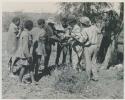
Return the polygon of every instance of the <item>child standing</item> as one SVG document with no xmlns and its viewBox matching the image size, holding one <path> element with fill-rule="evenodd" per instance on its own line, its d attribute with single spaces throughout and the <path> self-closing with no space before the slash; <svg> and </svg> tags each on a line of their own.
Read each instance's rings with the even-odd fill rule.
<svg viewBox="0 0 125 100">
<path fill-rule="evenodd" d="M 19 58 L 18 63 L 19 63 L 21 67 L 20 68 L 19 78 L 19 82 L 23 82 L 22 81 L 24 74 L 25 70 L 28 69 L 29 70 L 32 82 L 34 82 L 34 78 L 32 64 L 31 66 L 32 60 L 32 56 L 30 52 L 32 44 L 32 38 L 30 32 L 32 30 L 33 26 L 33 22 L 31 20 L 27 20 L 24 24 L 24 29 L 20 36 L 19 47 L 16 54 L 16 57 Z"/>
<path fill-rule="evenodd" d="M 38 27 L 34 28 L 34 30 L 32 30 L 33 35 L 32 33 L 33 39 L 33 53 L 32 51 L 33 59 L 33 65 L 35 69 L 35 78 L 37 81 L 39 67 L 40 65 L 41 60 L 42 56 L 45 56 L 46 55 L 45 48 L 45 35 L 46 33 L 44 29 L 45 24 L 45 20 L 44 19 L 40 19 L 37 21 Z"/>
</svg>

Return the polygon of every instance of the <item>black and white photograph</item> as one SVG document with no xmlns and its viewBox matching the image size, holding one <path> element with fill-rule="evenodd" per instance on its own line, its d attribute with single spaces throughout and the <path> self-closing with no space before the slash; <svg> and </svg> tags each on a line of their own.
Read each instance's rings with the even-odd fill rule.
<svg viewBox="0 0 125 100">
<path fill-rule="evenodd" d="M 20 2 L 15 2 L 2 2 L 2 66 L 1 64 L 2 70 L 2 99 L 124 99 L 124 2 L 76 2 Z"/>
</svg>

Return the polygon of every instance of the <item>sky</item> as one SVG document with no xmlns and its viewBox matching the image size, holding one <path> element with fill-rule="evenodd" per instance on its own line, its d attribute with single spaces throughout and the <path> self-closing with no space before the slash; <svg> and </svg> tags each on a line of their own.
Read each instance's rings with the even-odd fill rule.
<svg viewBox="0 0 125 100">
<path fill-rule="evenodd" d="M 2 6 L 2 10 L 8 12 L 22 11 L 23 12 L 35 12 L 42 13 L 40 12 L 45 13 L 43 12 L 48 13 L 57 13 L 55 12 L 59 11 L 59 7 L 57 3 L 58 2 L 3 2 Z M 119 12 L 118 9 L 119 3 L 114 3 L 114 4 L 113 8 L 118 12 Z"/>
<path fill-rule="evenodd" d="M 57 3 L 53 2 L 3 2 L 2 7 L 2 11 L 11 12 L 19 11 L 28 12 L 40 12 L 38 13 L 42 12 L 51 13 L 56 13 L 58 9 L 58 7 Z"/>
</svg>

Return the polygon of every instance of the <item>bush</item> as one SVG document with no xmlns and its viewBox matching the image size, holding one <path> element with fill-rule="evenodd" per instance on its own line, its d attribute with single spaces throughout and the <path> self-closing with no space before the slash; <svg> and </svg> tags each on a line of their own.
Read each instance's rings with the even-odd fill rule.
<svg viewBox="0 0 125 100">
<path fill-rule="evenodd" d="M 65 91 L 71 93 L 81 93 L 84 88 L 85 88 L 87 81 L 87 77 L 86 72 L 84 72 L 78 73 L 73 70 L 74 69 L 69 68 L 65 70 L 63 70 L 63 71 L 60 75 L 55 85 L 55 88 L 60 91 Z"/>
</svg>

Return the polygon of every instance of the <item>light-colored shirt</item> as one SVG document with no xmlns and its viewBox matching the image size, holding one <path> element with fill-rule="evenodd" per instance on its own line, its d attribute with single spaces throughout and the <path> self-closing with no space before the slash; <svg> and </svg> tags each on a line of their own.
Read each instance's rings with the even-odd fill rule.
<svg viewBox="0 0 125 100">
<path fill-rule="evenodd" d="M 19 31 L 19 28 L 13 23 L 11 23 L 9 27 L 7 38 L 7 42 L 5 43 L 7 43 L 6 47 L 7 47 L 8 54 L 12 56 L 13 55 L 14 55 L 18 47 L 18 42 L 17 35 Z"/>
<path fill-rule="evenodd" d="M 21 34 L 19 42 L 19 46 L 15 56 L 21 58 L 26 58 L 31 57 L 31 53 L 30 52 L 31 47 L 32 43 L 31 45 L 32 41 L 31 43 L 32 39 L 32 38 L 28 30 L 26 29 L 24 29 L 24 30 Z"/>
<path fill-rule="evenodd" d="M 36 41 L 40 41 L 40 38 L 44 38 L 45 34 L 46 34 L 45 30 L 37 27 L 36 27 L 32 29 L 31 34 L 33 37 L 33 43 Z"/>
<path fill-rule="evenodd" d="M 82 30 L 79 25 L 76 24 L 73 29 L 71 34 L 72 36 L 73 37 L 78 41 L 82 43 L 82 41 L 83 43 L 85 39 L 83 38 L 87 36 L 84 36 L 87 34 L 84 34 L 81 32 Z"/>
<path fill-rule="evenodd" d="M 11 32 L 15 33 L 15 34 L 19 32 L 19 28 L 13 23 L 11 23 L 8 31 Z"/>
<path fill-rule="evenodd" d="M 31 32 L 32 37 L 33 35 L 33 44 L 36 42 L 38 42 L 38 45 L 35 51 L 37 54 L 38 55 L 44 55 L 45 53 L 45 48 L 44 44 L 45 46 L 44 41 L 46 32 L 45 31 L 42 27 L 42 29 L 38 27 L 34 28 Z"/>
<path fill-rule="evenodd" d="M 91 26 L 86 28 L 83 28 L 83 30 L 81 32 L 84 36 L 85 41 L 86 39 L 87 41 L 86 44 L 90 44 L 88 43 L 93 44 L 97 44 L 98 42 L 98 33 L 100 32 L 98 28 L 94 25 Z M 89 40 L 87 40 L 87 39 L 88 39 Z"/>
<path fill-rule="evenodd" d="M 81 36 L 80 31 L 81 31 L 80 27 L 76 24 L 73 28 L 71 34 L 71 35 L 75 37 L 80 36 Z"/>
</svg>

